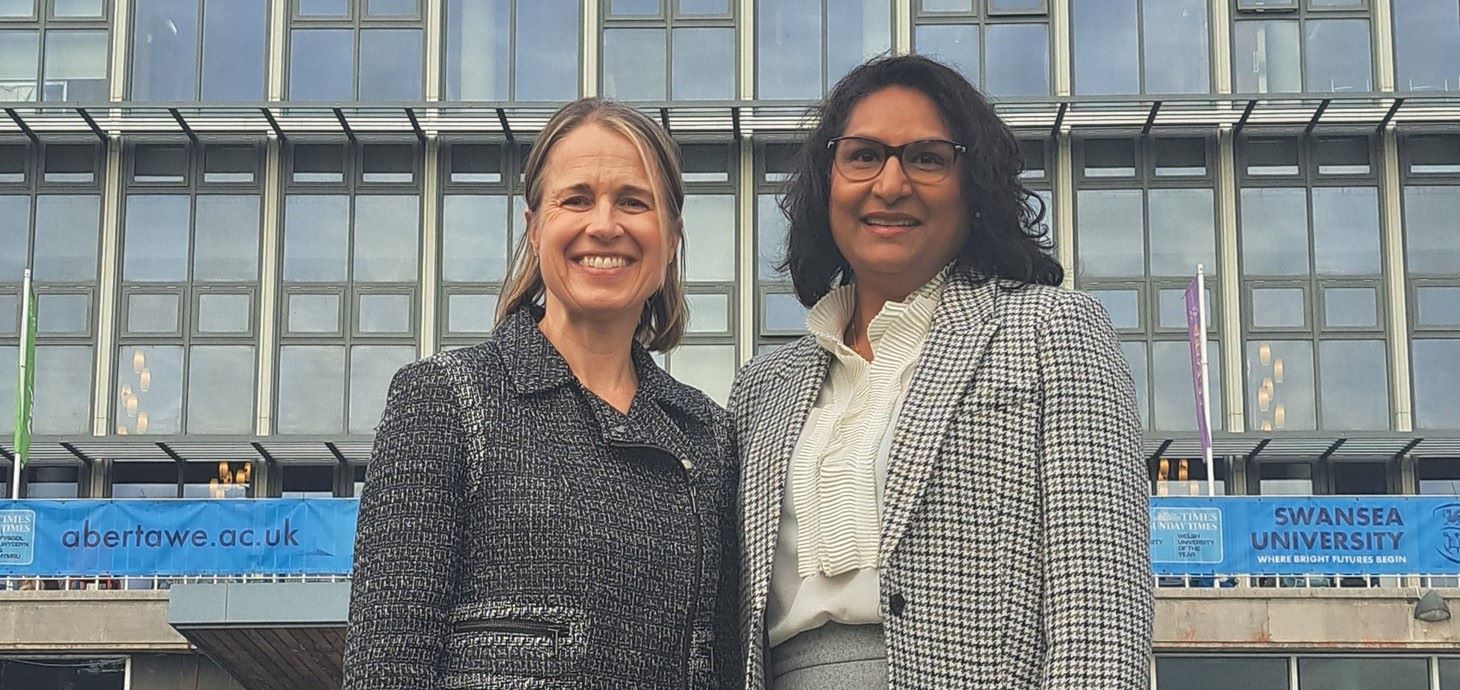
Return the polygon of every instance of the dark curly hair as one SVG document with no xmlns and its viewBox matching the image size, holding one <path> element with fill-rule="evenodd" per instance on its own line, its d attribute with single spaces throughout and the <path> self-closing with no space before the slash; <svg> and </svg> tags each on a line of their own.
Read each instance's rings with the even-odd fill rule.
<svg viewBox="0 0 1460 690">
<path fill-rule="evenodd" d="M 853 109 L 867 95 L 893 85 L 919 90 L 933 102 L 950 129 L 952 138 L 968 148 L 958 161 L 961 189 L 971 226 L 955 261 L 955 268 L 973 275 L 982 282 L 999 277 L 1022 285 L 1031 283 L 1056 285 L 1062 282 L 1064 270 L 1047 252 L 1052 246 L 1044 221 L 1046 212 L 1043 200 L 1019 182 L 1022 165 L 1017 138 L 997 116 L 991 104 L 958 72 L 925 56 L 909 55 L 874 58 L 849 72 L 811 112 L 820 119 L 797 155 L 779 208 L 791 222 L 785 256 L 777 268 L 790 274 L 800 301 L 809 308 L 836 285 L 852 282 L 852 269 L 836 245 L 829 226 L 829 202 L 833 155 L 827 143 L 842 133 Z"/>
</svg>

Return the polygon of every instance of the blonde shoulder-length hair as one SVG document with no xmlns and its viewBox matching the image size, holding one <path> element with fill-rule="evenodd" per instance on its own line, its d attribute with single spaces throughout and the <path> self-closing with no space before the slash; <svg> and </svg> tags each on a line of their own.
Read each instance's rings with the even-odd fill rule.
<svg viewBox="0 0 1460 690">
<path fill-rule="evenodd" d="M 590 97 L 566 105 L 553 115 L 530 150 L 524 169 L 524 182 L 528 211 L 536 212 L 542 199 L 547 160 L 554 146 L 573 131 L 586 124 L 597 123 L 628 138 L 636 147 L 651 178 L 655 178 L 653 193 L 665 234 L 674 233 L 682 249 L 683 237 L 681 221 L 685 195 L 678 146 L 660 126 L 643 113 L 616 102 Z M 687 327 L 688 311 L 679 268 L 679 251 L 670 257 L 662 286 L 646 301 L 635 335 L 636 339 L 649 350 L 665 352 L 678 345 Z M 539 260 L 528 239 L 529 227 L 519 240 L 511 267 L 505 279 L 496 314 L 497 324 L 519 308 L 542 303 L 546 291 Z"/>
</svg>

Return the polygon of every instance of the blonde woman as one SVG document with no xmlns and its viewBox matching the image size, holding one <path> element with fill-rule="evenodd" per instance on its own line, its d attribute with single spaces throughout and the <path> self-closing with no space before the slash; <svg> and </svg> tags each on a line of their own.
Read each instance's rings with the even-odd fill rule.
<svg viewBox="0 0 1460 690">
<path fill-rule="evenodd" d="M 676 146 L 652 119 L 616 103 L 586 98 L 564 107 L 550 120 L 526 161 L 527 229 L 502 293 L 496 331 L 484 344 L 431 357 L 401 369 L 392 383 L 361 500 L 344 673 L 348 690 L 519 687 L 715 687 L 735 674 L 735 579 L 721 574 L 736 567 L 733 507 L 736 477 L 729 419 L 712 401 L 659 370 L 648 353 L 673 348 L 685 328 L 686 310 L 677 260 L 684 195 Z"/>
</svg>

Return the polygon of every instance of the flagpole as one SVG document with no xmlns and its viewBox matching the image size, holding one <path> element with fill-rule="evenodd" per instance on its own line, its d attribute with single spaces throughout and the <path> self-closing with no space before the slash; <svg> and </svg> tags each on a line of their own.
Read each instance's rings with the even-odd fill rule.
<svg viewBox="0 0 1460 690">
<path fill-rule="evenodd" d="M 1199 334 L 1198 346 L 1199 352 L 1199 365 L 1201 369 L 1202 399 L 1202 412 L 1206 417 L 1206 425 L 1208 440 L 1210 434 L 1210 397 L 1207 331 L 1207 309 L 1205 293 L 1204 266 L 1198 263 L 1197 270 L 1197 291 Z M 1214 462 L 1212 445 L 1209 440 L 1203 444 L 1203 458 L 1207 475 L 1207 496 L 1214 496 Z"/>
<path fill-rule="evenodd" d="M 36 308 L 32 282 L 32 271 L 28 267 L 24 273 L 21 298 L 22 306 L 21 315 L 20 346 L 18 350 L 17 382 L 15 402 L 14 457 L 12 464 L 11 499 L 19 499 L 23 466 L 28 459 L 31 429 L 34 371 L 34 347 L 36 320 Z"/>
</svg>

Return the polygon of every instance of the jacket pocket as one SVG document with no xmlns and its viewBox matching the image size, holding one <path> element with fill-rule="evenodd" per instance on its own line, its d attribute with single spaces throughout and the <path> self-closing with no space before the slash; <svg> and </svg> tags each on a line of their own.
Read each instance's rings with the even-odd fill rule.
<svg viewBox="0 0 1460 690">
<path fill-rule="evenodd" d="M 542 681 L 562 680 L 580 671 L 586 656 L 586 614 L 581 608 L 555 605 L 532 605 L 479 602 L 459 606 L 452 617 L 451 631 L 447 642 L 442 687 L 448 689 L 490 687 L 554 687 Z"/>
</svg>

